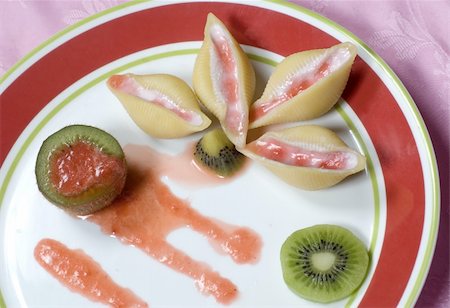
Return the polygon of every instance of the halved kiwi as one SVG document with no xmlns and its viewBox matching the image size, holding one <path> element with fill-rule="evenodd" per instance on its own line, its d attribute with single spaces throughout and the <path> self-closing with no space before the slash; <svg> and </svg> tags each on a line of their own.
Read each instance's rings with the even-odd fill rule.
<svg viewBox="0 0 450 308">
<path fill-rule="evenodd" d="M 116 139 L 106 132 L 94 127 L 82 125 L 70 125 L 54 133 L 43 142 L 38 154 L 35 169 L 38 188 L 49 201 L 68 212 L 78 215 L 88 215 L 110 204 L 121 192 L 124 186 L 127 172 L 125 157 L 122 148 Z"/>
<path fill-rule="evenodd" d="M 221 177 L 225 177 L 230 176 L 241 168 L 245 160 L 245 156 L 236 150 L 235 146 L 228 138 L 222 129 L 218 128 L 208 132 L 197 142 L 194 154 L 194 157 L 198 164 L 212 171 Z"/>
<path fill-rule="evenodd" d="M 298 295 L 308 300 L 325 303 L 335 301 L 346 297 L 352 293 L 359 287 L 366 276 L 369 262 L 368 253 L 363 243 L 350 231 L 342 227 L 334 225 L 318 225 L 299 230 L 290 235 L 282 246 L 280 256 L 284 280 L 289 288 Z"/>
</svg>

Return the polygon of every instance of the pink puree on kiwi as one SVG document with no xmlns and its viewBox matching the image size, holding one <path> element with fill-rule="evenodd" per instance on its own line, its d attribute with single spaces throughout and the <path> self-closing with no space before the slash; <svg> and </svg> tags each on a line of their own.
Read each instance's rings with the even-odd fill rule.
<svg viewBox="0 0 450 308">
<path fill-rule="evenodd" d="M 123 160 L 103 153 L 95 146 L 83 141 L 79 141 L 70 145 L 64 145 L 53 154 L 50 163 L 50 180 L 59 193 L 65 196 L 76 196 L 88 190 L 93 187 L 107 186 L 114 185 L 117 179 L 122 179 L 125 175 L 126 171 L 126 167 Z"/>
</svg>

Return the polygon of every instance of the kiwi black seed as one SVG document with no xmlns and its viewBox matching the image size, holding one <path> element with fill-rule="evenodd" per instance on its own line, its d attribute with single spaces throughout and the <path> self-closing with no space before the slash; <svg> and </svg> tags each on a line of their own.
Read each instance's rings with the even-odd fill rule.
<svg viewBox="0 0 450 308">
<path fill-rule="evenodd" d="M 221 177 L 231 176 L 242 167 L 246 157 L 238 151 L 236 149 L 233 143 L 226 136 L 222 129 L 218 128 L 205 134 L 197 143 L 195 148 L 194 157 L 198 164 L 212 171 Z"/>
<path fill-rule="evenodd" d="M 326 303 L 339 300 L 346 297 L 355 291 L 362 283 L 367 273 L 369 258 L 365 245 L 350 231 L 342 227 L 334 225 L 318 225 L 296 231 L 288 237 L 282 246 L 280 256 L 284 280 L 288 287 L 299 296 L 312 301 Z"/>
<path fill-rule="evenodd" d="M 43 142 L 38 154 L 35 169 L 37 184 L 40 191 L 48 200 L 57 206 L 75 215 L 88 215 L 110 204 L 121 192 L 125 184 L 127 169 L 125 158 L 122 148 L 115 138 L 105 131 L 91 126 L 81 125 L 72 125 L 63 128 L 50 136 Z M 54 164 L 58 157 L 65 157 L 61 164 L 72 163 L 70 172 Z M 83 148 L 93 150 L 86 153 L 96 153 L 97 157 L 86 156 L 90 154 L 77 152 L 77 148 L 82 142 Z M 79 183 L 84 180 L 89 173 L 92 178 L 94 172 L 98 179 L 83 185 Z M 69 181 L 71 176 L 74 184 L 63 191 L 60 187 Z M 108 178 L 98 177 L 104 172 L 108 172 Z"/>
</svg>

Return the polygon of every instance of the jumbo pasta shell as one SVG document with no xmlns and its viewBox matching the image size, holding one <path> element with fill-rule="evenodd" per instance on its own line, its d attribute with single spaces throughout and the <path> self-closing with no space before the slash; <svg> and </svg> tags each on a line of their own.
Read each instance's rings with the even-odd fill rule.
<svg viewBox="0 0 450 308">
<path fill-rule="evenodd" d="M 113 75 L 108 79 L 107 84 L 111 91 L 120 101 L 130 116 L 139 127 L 148 134 L 157 138 L 176 138 L 181 137 L 203 130 L 211 124 L 211 120 L 201 111 L 196 97 L 190 87 L 182 80 L 172 75 L 164 74 L 142 75 L 127 74 L 123 75 Z"/>
<path fill-rule="evenodd" d="M 353 62 L 357 52 L 356 47 L 350 43 L 342 43 L 327 49 L 320 49 L 300 52 L 290 55 L 281 62 L 270 77 L 262 96 L 250 107 L 250 128 L 254 128 L 274 124 L 313 119 L 322 115 L 330 110 L 339 99 L 347 83 Z"/>
<path fill-rule="evenodd" d="M 238 147 L 243 147 L 246 143 L 248 124 L 248 109 L 253 99 L 255 86 L 255 74 L 252 66 L 247 56 L 238 43 L 220 20 L 211 13 L 207 16 L 207 21 L 204 32 L 204 40 L 196 60 L 193 73 L 193 87 L 200 100 L 206 107 L 213 114 L 218 118 L 224 131 L 229 139 Z"/>
<path fill-rule="evenodd" d="M 314 125 L 299 126 L 278 131 L 269 131 L 256 140 L 248 144 L 242 151 L 245 155 L 266 167 L 285 182 L 299 188 L 307 190 L 316 190 L 326 188 L 335 185 L 348 176 L 364 169 L 366 164 L 365 156 L 350 148 L 332 131 L 326 128 Z"/>
</svg>

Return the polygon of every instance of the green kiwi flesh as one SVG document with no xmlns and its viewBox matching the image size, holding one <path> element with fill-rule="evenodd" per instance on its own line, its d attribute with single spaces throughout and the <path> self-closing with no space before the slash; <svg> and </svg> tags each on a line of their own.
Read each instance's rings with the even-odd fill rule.
<svg viewBox="0 0 450 308">
<path fill-rule="evenodd" d="M 220 177 L 226 177 L 232 175 L 241 168 L 245 160 L 245 156 L 236 150 L 235 146 L 226 136 L 222 129 L 218 128 L 207 132 L 197 143 L 195 148 L 194 157 L 198 164 L 212 171 Z"/>
<path fill-rule="evenodd" d="M 100 129 L 94 127 L 83 125 L 72 125 L 63 128 L 50 136 L 44 141 L 39 151 L 36 162 L 35 172 L 38 188 L 45 198 L 57 206 L 75 215 L 88 215 L 110 204 L 121 192 L 125 184 L 127 168 L 124 154 L 122 148 L 115 138 L 108 133 Z M 114 177 L 108 185 L 97 184 L 79 193 L 72 195 L 62 194 L 51 180 L 51 165 L 56 153 L 69 149 L 78 142 L 82 142 L 94 147 L 111 159 L 114 159 L 118 161 L 119 170 L 114 173 Z"/>
<path fill-rule="evenodd" d="M 295 294 L 312 301 L 326 303 L 343 299 L 355 291 L 362 283 L 367 273 L 369 258 L 365 245 L 350 231 L 342 227 L 334 225 L 318 225 L 299 230 L 290 235 L 282 246 L 280 256 L 284 280 L 287 285 Z"/>
</svg>

